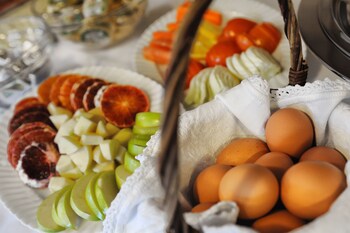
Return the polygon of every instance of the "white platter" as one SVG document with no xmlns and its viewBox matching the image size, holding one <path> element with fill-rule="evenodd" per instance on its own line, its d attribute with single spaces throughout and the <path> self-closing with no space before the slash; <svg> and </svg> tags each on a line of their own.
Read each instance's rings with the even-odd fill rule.
<svg viewBox="0 0 350 233">
<path fill-rule="evenodd" d="M 7 111 L 1 116 L 0 127 L 0 196 L 0 200 L 10 212 L 14 214 L 18 219 L 21 222 L 32 230 L 37 230 L 36 215 L 36 210 L 44 197 L 48 193 L 47 190 L 36 190 L 28 187 L 20 180 L 17 173 L 10 165 L 7 160 L 7 145 L 9 137 L 7 130 L 8 123 L 12 115 L 12 109 Z M 110 67 L 87 67 L 68 71 L 65 73 L 72 73 L 83 74 L 100 78 L 112 82 L 124 85 L 133 85 L 145 91 L 150 99 L 151 106 L 149 111 L 162 112 L 163 93 L 163 89 L 161 85 L 150 79 L 136 73 L 122 69 Z M 102 232 L 102 222 L 95 222 L 83 221 L 78 230 L 79 233 L 84 232 Z M 69 230 L 63 232 L 78 232 Z"/>
<path fill-rule="evenodd" d="M 216 10 L 222 13 L 224 17 L 224 21 L 230 19 L 237 17 L 242 17 L 254 20 L 258 22 L 264 21 L 273 23 L 280 31 L 283 35 L 281 40 L 273 55 L 283 67 L 283 72 L 268 81 L 272 88 L 277 88 L 286 86 L 288 83 L 288 76 L 290 64 L 290 56 L 289 43 L 283 32 L 284 24 L 283 19 L 280 12 L 260 2 L 252 0 L 215 0 L 212 5 L 211 8 Z M 134 61 L 134 68 L 137 72 L 153 79 L 162 84 L 165 68 L 157 66 L 156 64 L 143 58 L 142 51 L 143 48 L 148 45 L 152 38 L 153 32 L 160 30 L 165 30 L 168 23 L 175 21 L 176 15 L 176 10 L 173 10 L 161 17 L 148 27 L 141 36 L 137 43 Z"/>
</svg>

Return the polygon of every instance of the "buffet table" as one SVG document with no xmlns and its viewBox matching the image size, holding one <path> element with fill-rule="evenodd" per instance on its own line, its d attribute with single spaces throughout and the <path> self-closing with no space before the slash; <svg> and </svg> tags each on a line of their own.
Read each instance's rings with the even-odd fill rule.
<svg viewBox="0 0 350 233">
<path fill-rule="evenodd" d="M 133 64 L 135 45 L 143 31 L 156 19 L 175 7 L 181 1 L 149 0 L 145 17 L 132 35 L 121 43 L 113 47 L 102 50 L 94 51 L 95 50 L 88 51 L 84 50 L 77 45 L 70 42 L 66 42 L 59 41 L 53 49 L 51 60 L 51 73 L 58 73 L 70 69 L 78 67 L 96 65 L 111 66 L 134 70 Z M 34 232 L 29 229 L 18 221 L 4 206 L 0 204 L 0 232 L 8 232 L 25 233 Z M 324 66 L 319 61 L 310 51 L 307 51 L 307 58 L 309 66 L 309 70 L 308 81 L 311 82 L 317 79 L 323 79 L 327 77 L 331 79 L 337 79 L 338 77 Z M 22 8 L 28 8 L 28 4 L 21 7 L 6 15 L 6 17 L 20 14 L 27 11 Z M 265 0 L 257 0 L 267 4 L 277 9 L 278 8 L 277 1 Z M 296 11 L 298 8 L 301 0 L 294 0 Z"/>
</svg>

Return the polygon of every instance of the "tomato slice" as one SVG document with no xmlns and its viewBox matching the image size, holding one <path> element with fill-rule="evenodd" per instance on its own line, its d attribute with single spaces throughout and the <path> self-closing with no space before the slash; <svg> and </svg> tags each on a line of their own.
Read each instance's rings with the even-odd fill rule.
<svg viewBox="0 0 350 233">
<path fill-rule="evenodd" d="M 189 88 L 191 80 L 192 80 L 194 76 L 200 72 L 201 70 L 205 68 L 205 66 L 201 63 L 193 59 L 190 59 L 187 72 L 187 76 L 185 85 L 185 89 Z"/>
<path fill-rule="evenodd" d="M 233 38 L 239 34 L 246 33 L 248 33 L 252 28 L 256 26 L 256 23 L 253 21 L 243 18 L 234 18 L 227 23 L 223 30 L 222 34 L 222 38 L 228 38 L 226 39 Z"/>
<path fill-rule="evenodd" d="M 231 41 L 220 41 L 211 48 L 208 52 L 206 56 L 206 61 L 208 66 L 211 67 L 218 65 L 221 65 L 226 67 L 226 58 L 231 56 L 236 53 L 240 53 L 241 51 L 240 49 L 235 42 Z"/>
<path fill-rule="evenodd" d="M 260 24 L 251 29 L 249 33 L 249 34 L 253 39 L 256 46 L 263 48 L 269 52 L 272 53 L 276 48 L 277 47 L 280 40 L 280 35 L 278 36 L 279 31 L 276 28 L 276 30 L 269 26 L 266 26 L 266 24 Z"/>
<path fill-rule="evenodd" d="M 248 34 L 247 33 L 243 33 L 238 35 L 234 38 L 237 40 L 235 40 L 239 48 L 243 51 L 247 50 L 250 47 L 255 45 L 254 42 L 254 38 Z"/>
</svg>

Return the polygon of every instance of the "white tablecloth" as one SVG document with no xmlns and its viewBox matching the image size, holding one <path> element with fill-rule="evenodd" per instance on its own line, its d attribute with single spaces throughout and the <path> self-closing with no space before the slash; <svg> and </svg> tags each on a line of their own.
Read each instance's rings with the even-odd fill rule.
<svg viewBox="0 0 350 233">
<path fill-rule="evenodd" d="M 52 73 L 58 73 L 68 69 L 86 65 L 99 65 L 114 66 L 123 68 L 133 70 L 133 57 L 135 46 L 137 40 L 145 29 L 156 19 L 177 5 L 181 1 L 153 0 L 149 0 L 149 2 L 145 17 L 138 26 L 134 34 L 116 46 L 104 50 L 96 51 L 84 51 L 76 45 L 69 42 L 59 42 L 52 52 Z M 19 233 L 29 233 L 34 232 L 29 229 L 18 221 L 4 206 L 0 204 L 0 233 L 10 232 Z M 332 79 L 339 78 L 325 67 L 308 51 L 307 56 L 309 67 L 308 81 L 314 81 L 315 79 L 328 77 Z M 278 9 L 277 0 L 258 0 Z M 293 0 L 296 9 L 298 9 L 301 0 Z"/>
</svg>

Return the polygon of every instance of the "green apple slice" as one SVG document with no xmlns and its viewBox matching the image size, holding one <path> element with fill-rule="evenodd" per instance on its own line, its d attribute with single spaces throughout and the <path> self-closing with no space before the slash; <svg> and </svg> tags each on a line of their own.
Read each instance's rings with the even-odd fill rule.
<svg viewBox="0 0 350 233">
<path fill-rule="evenodd" d="M 57 232 L 65 230 L 65 228 L 57 224 L 54 220 L 52 215 L 53 209 L 54 203 L 57 197 L 60 193 L 61 192 L 56 192 L 46 197 L 48 198 L 44 199 L 40 205 L 37 210 L 36 217 L 38 226 L 42 231 L 49 232 Z"/>
<path fill-rule="evenodd" d="M 75 152 L 81 148 L 82 146 L 79 140 L 80 139 L 75 136 L 62 136 L 58 141 L 58 145 L 60 153 L 65 154 L 70 154 Z"/>
<path fill-rule="evenodd" d="M 106 137 L 110 136 L 108 131 L 107 130 L 106 125 L 103 121 L 99 121 L 97 125 L 96 131 L 96 135 L 97 134 L 103 137 L 104 138 L 108 138 Z"/>
<path fill-rule="evenodd" d="M 125 169 L 132 173 L 140 166 L 140 161 L 138 161 L 135 157 L 130 154 L 131 153 L 126 152 L 125 154 L 124 161 L 124 165 Z"/>
<path fill-rule="evenodd" d="M 52 209 L 52 217 L 55 222 L 59 225 L 65 228 L 68 228 L 68 226 L 66 222 L 59 216 L 58 211 L 58 204 L 63 195 L 68 191 L 72 189 L 73 185 L 69 185 L 58 191 L 58 193 L 54 201 Z"/>
<path fill-rule="evenodd" d="M 79 168 L 76 167 L 71 158 L 67 155 L 61 155 L 56 165 L 56 171 L 63 177 L 71 179 L 77 179 L 83 175 Z"/>
<path fill-rule="evenodd" d="M 136 114 L 135 125 L 137 125 L 141 127 L 159 127 L 160 125 L 161 114 L 156 112 L 141 112 Z"/>
<path fill-rule="evenodd" d="M 98 177 L 97 182 L 96 180 L 95 190 L 96 198 L 99 206 L 103 213 L 106 214 L 107 209 L 109 208 L 111 203 L 115 198 L 118 192 L 118 189 L 115 176 L 114 170 L 112 171 L 102 172 Z"/>
<path fill-rule="evenodd" d="M 84 134 L 82 135 L 80 140 L 81 140 L 82 145 L 99 145 L 104 139 L 103 137 L 97 134 L 93 133 L 88 133 L 90 134 Z"/>
<path fill-rule="evenodd" d="M 106 160 L 113 160 L 116 158 L 118 151 L 119 150 L 121 146 L 119 142 L 118 141 L 114 139 L 109 139 L 111 140 L 105 140 L 99 145 L 103 156 Z"/>
<path fill-rule="evenodd" d="M 120 130 L 118 127 L 110 123 L 107 123 L 106 126 L 106 128 L 108 132 L 109 136 L 112 136 L 118 133 Z"/>
<path fill-rule="evenodd" d="M 70 179 L 65 177 L 61 177 L 57 176 L 58 177 L 52 177 L 49 182 L 48 186 L 50 193 L 53 193 L 60 190 L 69 185 L 73 185 L 74 183 L 74 181 Z"/>
<path fill-rule="evenodd" d="M 91 178 L 86 188 L 85 193 L 85 197 L 87 204 L 92 211 L 99 219 L 104 220 L 105 216 L 105 215 L 102 210 L 99 206 L 97 200 L 95 192 L 95 188 L 97 180 L 99 176 L 99 173 L 95 173 L 93 178 Z"/>
<path fill-rule="evenodd" d="M 145 148 L 145 146 L 143 146 L 135 144 L 136 140 L 135 138 L 135 140 L 131 139 L 128 144 L 128 151 L 131 155 L 136 156 L 142 153 Z"/>
<path fill-rule="evenodd" d="M 77 227 L 79 219 L 78 215 L 74 212 L 71 206 L 70 201 L 70 197 L 72 189 L 70 188 L 68 189 L 67 189 L 59 199 L 59 200 L 56 207 L 57 214 L 59 218 L 62 222 L 66 228 L 75 229 L 77 229 Z"/>
<path fill-rule="evenodd" d="M 114 134 L 116 135 L 112 138 L 115 139 L 123 146 L 126 147 L 133 134 L 132 130 L 129 128 L 125 128 L 121 129 L 117 134 Z"/>
<path fill-rule="evenodd" d="M 96 163 L 100 164 L 99 163 L 107 162 L 108 160 L 104 158 L 101 151 L 100 146 L 96 146 L 93 150 L 93 159 Z"/>
<path fill-rule="evenodd" d="M 145 135 L 133 134 L 132 138 L 133 136 L 133 138 L 143 140 L 147 142 L 149 141 L 152 135 Z"/>
<path fill-rule="evenodd" d="M 70 200 L 71 206 L 77 215 L 84 219 L 92 221 L 98 221 L 99 219 L 90 209 L 85 198 L 85 193 L 87 186 L 90 181 L 95 175 L 96 174 L 92 172 L 83 176 L 78 180 L 76 182 L 72 190 Z"/>
<path fill-rule="evenodd" d="M 120 190 L 122 186 L 125 182 L 128 176 L 129 177 L 132 173 L 125 169 L 124 165 L 120 165 L 115 169 L 115 173 L 117 185 L 119 190 Z"/>
<path fill-rule="evenodd" d="M 141 127 L 137 125 L 134 125 L 133 129 L 133 133 L 135 134 L 144 135 L 153 135 L 157 132 L 159 128 L 158 126 L 152 127 Z"/>
<path fill-rule="evenodd" d="M 113 161 L 108 161 L 106 162 L 100 163 L 95 165 L 92 169 L 93 172 L 99 173 L 105 171 L 114 171 L 115 167 L 115 162 Z"/>
<path fill-rule="evenodd" d="M 80 171 L 84 173 L 91 168 L 92 158 L 92 147 L 90 146 L 84 146 L 77 151 L 69 155 L 73 163 L 78 167 Z"/>
</svg>

